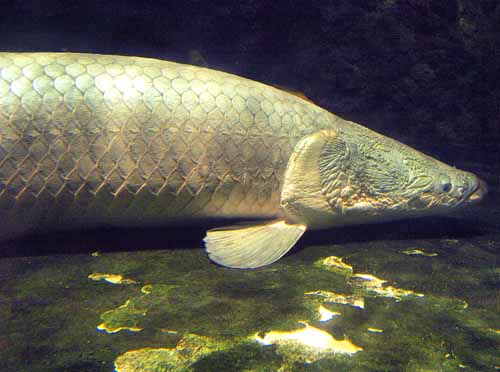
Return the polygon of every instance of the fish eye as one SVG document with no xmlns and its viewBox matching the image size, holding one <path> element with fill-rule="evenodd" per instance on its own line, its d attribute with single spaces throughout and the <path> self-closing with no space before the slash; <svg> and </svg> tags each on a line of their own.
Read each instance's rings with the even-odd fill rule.
<svg viewBox="0 0 500 372">
<path fill-rule="evenodd" d="M 449 182 L 447 182 L 443 184 L 442 187 L 443 192 L 448 193 L 452 188 L 452 184 Z"/>
<path fill-rule="evenodd" d="M 441 174 L 439 177 L 439 188 L 440 188 L 442 192 L 447 193 L 451 191 L 453 186 L 450 179 L 451 178 L 444 174 Z"/>
</svg>

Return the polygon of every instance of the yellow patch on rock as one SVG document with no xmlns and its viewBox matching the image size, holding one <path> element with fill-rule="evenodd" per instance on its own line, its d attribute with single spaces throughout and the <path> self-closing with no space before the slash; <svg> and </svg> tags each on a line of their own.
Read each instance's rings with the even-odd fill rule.
<svg viewBox="0 0 500 372">
<path fill-rule="evenodd" d="M 325 331 L 312 326 L 304 322 L 305 327 L 290 331 L 272 331 L 267 333 L 262 336 L 259 334 L 255 334 L 255 340 L 264 345 L 286 345 L 290 344 L 303 347 L 309 349 L 308 351 L 315 351 L 321 353 L 330 353 L 353 354 L 363 349 L 355 345 L 349 339 L 340 340 L 336 340 L 332 335 Z"/>
<path fill-rule="evenodd" d="M 318 309 L 319 315 L 320 313 L 320 319 L 318 319 L 322 322 L 326 322 L 337 316 L 339 316 L 342 314 L 338 312 L 333 312 L 329 310 L 322 305 L 320 305 Z"/>
<path fill-rule="evenodd" d="M 105 281 L 112 284 L 133 284 L 137 283 L 137 282 L 131 279 L 126 278 L 121 274 L 115 274 L 97 273 L 93 273 L 88 276 L 88 278 L 97 281 Z"/>
<path fill-rule="evenodd" d="M 135 318 L 138 318 L 146 316 L 146 311 L 143 309 L 139 309 L 135 307 L 133 303 L 128 299 L 124 304 L 115 309 L 107 311 L 101 315 L 101 318 L 106 320 L 97 326 L 97 329 L 109 333 L 116 333 L 120 331 L 125 330 L 136 332 L 143 330 L 134 323 L 136 323 Z M 127 322 L 123 322 L 124 318 Z M 128 321 L 130 325 L 126 324 Z"/>
<path fill-rule="evenodd" d="M 403 250 L 402 253 L 408 255 L 417 255 L 429 257 L 433 257 L 438 256 L 438 254 L 433 252 L 426 252 L 420 249 L 416 248 L 412 248 L 412 249 Z"/>
<path fill-rule="evenodd" d="M 116 372 L 182 372 L 191 371 L 191 365 L 206 355 L 215 352 L 231 348 L 234 344 L 228 344 L 223 341 L 219 342 L 207 337 L 194 334 L 186 334 L 179 342 L 175 348 L 146 348 L 128 351 L 117 358 L 114 363 Z"/>
<path fill-rule="evenodd" d="M 364 298 L 359 296 L 354 295 L 350 295 L 338 294 L 333 292 L 322 290 L 314 291 L 304 293 L 305 296 L 317 297 L 323 302 L 335 304 L 349 305 L 355 307 L 359 308 L 364 309 Z"/>
<path fill-rule="evenodd" d="M 330 271 L 349 276 L 351 276 L 353 272 L 353 267 L 343 262 L 343 260 L 341 257 L 333 256 L 329 256 L 316 261 L 315 264 L 316 266 L 324 268 Z"/>
<path fill-rule="evenodd" d="M 385 285 L 388 281 L 381 279 L 369 274 L 355 274 L 352 278 L 353 284 L 363 291 L 366 291 L 366 293 L 382 297 L 393 298 L 399 301 L 403 298 L 409 296 L 424 297 L 424 294 L 413 292 L 415 291 L 407 290 Z"/>
</svg>

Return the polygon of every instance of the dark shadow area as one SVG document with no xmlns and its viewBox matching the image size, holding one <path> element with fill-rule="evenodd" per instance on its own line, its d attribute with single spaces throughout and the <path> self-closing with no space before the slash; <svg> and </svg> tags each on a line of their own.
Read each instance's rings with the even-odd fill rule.
<svg viewBox="0 0 500 372">
<path fill-rule="evenodd" d="M 201 248 L 206 229 L 215 227 L 212 223 L 200 222 L 199 223 L 180 226 L 152 227 L 109 227 L 60 231 L 47 233 L 36 233 L 0 243 L 0 257 L 40 256 L 54 254 L 75 254 L 90 253 L 95 251 L 106 252 L 132 251 L 149 250 Z"/>
<path fill-rule="evenodd" d="M 297 244 L 293 249 L 292 253 L 313 245 L 342 244 L 364 243 L 372 241 L 395 240 L 414 240 L 437 239 L 465 239 L 488 234 L 491 230 L 487 227 L 475 221 L 467 219 L 458 219 L 450 217 L 429 217 L 417 219 L 405 220 L 382 223 L 340 227 L 328 230 L 314 231 L 307 233 Z"/>
<path fill-rule="evenodd" d="M 0 243 L 0 257 L 10 257 L 39 256 L 57 254 L 80 254 L 91 253 L 95 251 L 110 252 L 174 249 L 203 249 L 203 240 L 206 230 L 216 227 L 232 225 L 235 221 L 216 220 L 218 221 L 201 221 L 187 225 L 158 227 L 132 227 L 124 228 L 112 227 L 96 229 L 63 231 L 50 233 L 36 234 Z M 490 228 L 474 220 L 445 217 L 432 217 L 383 223 L 340 227 L 324 230 L 307 232 L 292 251 L 297 251 L 312 245 L 344 244 L 361 243 L 384 240 L 440 239 L 449 238 L 457 239 L 466 238 L 487 234 Z"/>
<path fill-rule="evenodd" d="M 330 243 L 335 244 L 364 243 L 364 242 L 382 240 L 414 240 L 452 238 L 458 239 L 469 238 L 476 236 L 486 234 L 485 229 L 471 221 L 465 220 L 461 220 L 449 217 L 432 217 L 427 218 L 415 219 L 372 224 L 341 227 L 309 234 L 302 240 L 304 244 L 310 245 L 323 244 L 329 243 L 323 240 L 325 235 L 328 235 Z"/>
</svg>

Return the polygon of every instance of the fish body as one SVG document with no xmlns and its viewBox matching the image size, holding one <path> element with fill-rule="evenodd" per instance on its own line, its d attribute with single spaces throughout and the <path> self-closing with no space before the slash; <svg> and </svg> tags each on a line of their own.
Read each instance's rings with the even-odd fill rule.
<svg viewBox="0 0 500 372">
<path fill-rule="evenodd" d="M 208 233 L 205 241 L 211 258 L 224 265 L 234 267 L 255 267 L 272 262 L 285 254 L 306 229 L 405 217 L 444 210 L 460 205 L 480 188 L 480 182 L 474 175 L 451 168 L 402 144 L 359 125 L 342 119 L 304 99 L 267 85 L 215 70 L 148 58 L 69 53 L 0 53 L 0 222 L 0 239 L 34 231 L 48 231 L 79 226 L 166 224 L 190 219 L 222 218 L 269 219 L 270 223 L 238 228 L 222 228 Z M 434 192 L 439 182 L 450 184 L 450 190 Z"/>
<path fill-rule="evenodd" d="M 338 119 L 328 112 L 280 90 L 236 76 L 208 69 L 145 58 L 75 54 L 16 54 L 0 54 L 0 123 L 1 171 L 0 219 L 13 223 L 1 229 L 8 231 L 40 228 L 43 224 L 50 228 L 88 221 L 92 223 L 163 222 L 172 219 L 199 217 L 277 217 L 281 215 L 279 197 L 285 168 L 295 145 L 302 137 L 319 129 L 330 127 Z"/>
</svg>

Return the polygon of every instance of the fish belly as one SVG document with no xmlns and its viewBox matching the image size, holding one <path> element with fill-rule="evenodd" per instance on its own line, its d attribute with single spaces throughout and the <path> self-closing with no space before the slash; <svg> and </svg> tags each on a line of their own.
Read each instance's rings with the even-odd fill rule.
<svg viewBox="0 0 500 372">
<path fill-rule="evenodd" d="M 263 84 L 214 70 L 145 58 L 67 53 L 0 53 L 0 238 L 32 230 L 50 230 L 76 225 L 133 225 L 164 223 L 181 219 L 213 217 L 275 217 L 280 215 L 279 197 L 283 173 L 294 146 L 303 135 L 329 125 L 332 115 L 304 100 Z"/>
</svg>

